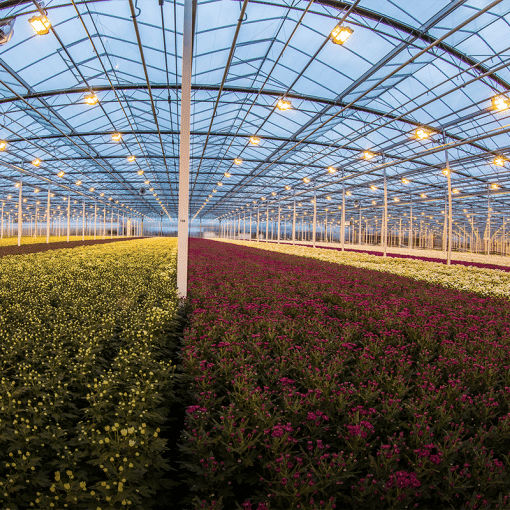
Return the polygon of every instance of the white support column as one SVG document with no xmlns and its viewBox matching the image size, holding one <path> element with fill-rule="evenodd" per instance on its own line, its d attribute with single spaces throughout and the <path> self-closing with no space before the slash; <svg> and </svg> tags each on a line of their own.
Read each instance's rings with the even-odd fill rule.
<svg viewBox="0 0 510 510">
<path fill-rule="evenodd" d="M 83 205 L 82 222 L 82 241 L 86 240 L 85 239 L 85 200 L 83 200 Z"/>
<path fill-rule="evenodd" d="M 110 239 L 113 239 L 113 228 L 114 212 L 112 208 L 111 212 L 110 221 Z"/>
<path fill-rule="evenodd" d="M 278 221 L 277 236 L 277 240 L 278 244 L 280 244 L 281 234 L 280 229 L 281 231 L 281 205 L 279 202 L 278 209 Z"/>
<path fill-rule="evenodd" d="M 296 220 L 296 209 L 295 190 L 294 192 L 293 210 L 293 214 L 292 233 L 292 244 L 295 245 L 295 240 Z"/>
<path fill-rule="evenodd" d="M 312 226 L 313 231 L 312 235 L 313 239 L 313 246 L 315 249 L 316 245 L 316 218 L 317 214 L 316 201 L 316 192 L 314 192 L 313 207 L 314 205 L 313 214 L 313 228 Z"/>
<path fill-rule="evenodd" d="M 22 226 L 22 186 L 23 188 L 22 176 L 21 176 L 19 188 L 19 192 L 18 213 L 18 246 L 22 245 L 21 244 Z"/>
<path fill-rule="evenodd" d="M 491 232 L 491 219 L 490 196 L 490 188 L 488 184 L 487 187 L 487 220 L 486 231 L 485 250 L 485 254 L 490 255 Z"/>
<path fill-rule="evenodd" d="M 2 202 L 1 211 L 1 224 L 0 239 L 3 239 L 4 229 L 4 202 Z"/>
<path fill-rule="evenodd" d="M 270 242 L 269 241 L 269 202 L 267 203 L 266 216 L 266 243 Z"/>
<path fill-rule="evenodd" d="M 412 196 L 410 199 L 410 217 L 409 232 L 409 236 L 408 245 L 409 249 L 413 249 L 413 213 L 412 200 Z"/>
<path fill-rule="evenodd" d="M 449 167 L 448 152 L 445 148 L 445 155 L 447 174 L 448 196 L 448 224 L 447 247 L 447 265 L 451 265 L 452 236 L 453 234 L 452 225 L 453 222 L 452 217 L 452 199 L 451 176 L 451 172 Z M 443 141 L 446 145 L 446 136 Z"/>
<path fill-rule="evenodd" d="M 249 233 L 250 239 L 251 242 L 252 236 L 252 212 L 250 209 L 249 229 Z"/>
<path fill-rule="evenodd" d="M 103 239 L 107 238 L 106 237 L 106 207 L 104 207 L 103 227 Z"/>
<path fill-rule="evenodd" d="M 183 33 L 183 56 L 182 60 L 181 113 L 180 153 L 179 170 L 179 194 L 178 217 L 178 249 L 177 272 L 177 283 L 178 297 L 187 298 L 188 262 L 188 227 L 189 205 L 189 173 L 190 151 L 190 109 L 192 62 L 192 27 L 193 23 L 192 8 L 192 0 L 184 0 Z"/>
<path fill-rule="evenodd" d="M 97 201 L 95 201 L 94 214 L 94 240 L 96 240 L 97 234 Z"/>
<path fill-rule="evenodd" d="M 257 224 L 256 237 L 256 241 L 259 242 L 259 230 L 260 218 L 260 214 L 259 205 L 257 208 Z"/>
<path fill-rule="evenodd" d="M 120 211 L 118 211 L 117 214 L 117 236 L 115 237 L 119 238 L 120 234 Z"/>
<path fill-rule="evenodd" d="M 49 244 L 50 230 L 50 199 L 51 195 L 50 188 L 48 188 L 47 199 L 46 221 L 46 243 Z"/>
<path fill-rule="evenodd" d="M 388 217 L 387 202 L 387 185 L 386 170 L 386 166 L 384 169 L 384 207 L 382 232 L 383 236 L 383 257 L 387 257 L 387 221 Z M 382 162 L 384 165 L 384 154 L 382 157 Z"/>
<path fill-rule="evenodd" d="M 38 208 L 37 205 L 35 210 L 34 225 L 34 233 L 33 237 L 36 238 L 37 236 L 38 218 Z"/>
<path fill-rule="evenodd" d="M 344 251 L 345 249 L 345 182 L 346 181 L 342 180 L 342 204 L 341 223 L 341 250 Z M 342 168 L 342 179 L 344 178 L 344 171 Z"/>
<path fill-rule="evenodd" d="M 71 210 L 70 201 L 70 192 L 68 195 L 67 220 L 67 242 L 69 242 L 70 238 L 70 214 Z"/>
</svg>

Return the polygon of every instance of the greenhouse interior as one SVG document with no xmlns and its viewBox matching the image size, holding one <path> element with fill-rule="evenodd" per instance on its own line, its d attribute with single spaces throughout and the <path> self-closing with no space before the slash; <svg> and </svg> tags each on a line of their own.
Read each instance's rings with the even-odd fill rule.
<svg viewBox="0 0 510 510">
<path fill-rule="evenodd" d="M 510 45 L 510 0 L 0 0 L 0 507 L 4 510 L 109 510 L 129 508 L 140 510 L 510 510 Z"/>
</svg>

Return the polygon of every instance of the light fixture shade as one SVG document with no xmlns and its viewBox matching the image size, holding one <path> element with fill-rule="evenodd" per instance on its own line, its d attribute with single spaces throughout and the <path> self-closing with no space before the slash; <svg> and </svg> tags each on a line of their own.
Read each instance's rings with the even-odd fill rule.
<svg viewBox="0 0 510 510">
<path fill-rule="evenodd" d="M 217 186 L 220 187 L 224 184 L 221 182 L 217 182 Z"/>
<path fill-rule="evenodd" d="M 403 178 L 402 181 L 403 184 L 409 184 L 410 182 L 411 181 L 405 178 Z"/>
<path fill-rule="evenodd" d="M 364 151 L 363 153 L 363 157 L 366 161 L 367 160 L 371 159 L 376 155 L 370 151 Z"/>
<path fill-rule="evenodd" d="M 78 182 L 77 180 L 75 184 L 77 185 L 81 185 L 82 183 L 81 179 L 80 181 L 79 179 Z"/>
<path fill-rule="evenodd" d="M 104 192 L 101 192 L 100 195 L 100 197 L 104 197 L 105 193 L 104 195 Z"/>
<path fill-rule="evenodd" d="M 292 106 L 291 102 L 289 100 L 285 99 L 281 98 L 283 99 L 279 99 L 276 105 L 277 109 L 281 110 L 279 111 L 284 111 L 289 110 Z"/>
<path fill-rule="evenodd" d="M 96 105 L 99 101 L 99 99 L 96 94 L 92 93 L 90 93 L 84 96 L 84 102 L 89 105 L 92 106 Z"/>
<path fill-rule="evenodd" d="M 234 160 L 234 164 L 239 165 L 241 165 L 243 161 L 241 158 L 235 158 Z"/>
<path fill-rule="evenodd" d="M 229 177 L 232 175 L 228 172 L 225 172 L 224 175 L 227 179 Z"/>
<path fill-rule="evenodd" d="M 92 187 L 90 189 L 89 187 L 89 192 L 92 192 L 96 190 L 94 189 L 96 188 Z"/>
<path fill-rule="evenodd" d="M 499 185 L 496 183 L 492 183 L 490 186 L 491 189 L 499 189 Z"/>
<path fill-rule="evenodd" d="M 337 169 L 335 167 L 331 166 L 329 166 L 327 170 L 328 170 L 328 173 L 333 174 L 337 172 Z"/>
<path fill-rule="evenodd" d="M 285 189 L 288 191 L 291 190 L 291 186 L 287 185 L 285 185 Z"/>
<path fill-rule="evenodd" d="M 346 195 L 349 196 L 351 196 L 352 193 L 350 191 L 346 191 Z"/>
<path fill-rule="evenodd" d="M 120 133 L 113 133 L 111 137 L 113 141 L 120 141 L 122 138 L 122 134 Z"/>
<path fill-rule="evenodd" d="M 456 194 L 460 193 L 460 190 L 456 189 L 452 189 L 452 193 Z"/>
<path fill-rule="evenodd" d="M 349 27 L 338 24 L 331 33 L 331 38 L 332 42 L 339 45 L 343 45 L 351 35 L 354 30 Z"/>
<path fill-rule="evenodd" d="M 375 185 L 371 185 L 370 188 L 373 192 L 374 191 L 378 189 Z"/>
<path fill-rule="evenodd" d="M 259 137 L 255 136 L 251 136 L 250 139 L 250 143 L 253 145 L 257 145 L 259 144 L 261 139 Z"/>
<path fill-rule="evenodd" d="M 276 192 L 274 190 L 271 194 L 272 196 L 276 196 Z"/>
<path fill-rule="evenodd" d="M 425 198 L 428 196 L 424 193 L 423 193 L 421 194 L 420 195 L 421 198 Z"/>
<path fill-rule="evenodd" d="M 142 169 L 141 169 L 137 171 L 138 175 L 142 176 L 144 174 L 144 170 Z"/>
<path fill-rule="evenodd" d="M 446 168 L 442 170 L 442 172 L 444 176 L 448 176 L 450 173 L 450 172 L 449 168 Z"/>
<path fill-rule="evenodd" d="M 2 140 L 1 142 L 0 140 L 0 151 L 5 151 L 7 147 L 7 142 Z"/>
<path fill-rule="evenodd" d="M 40 166 L 41 162 L 41 160 L 37 158 L 32 161 L 32 165 L 36 166 L 36 167 Z"/>
<path fill-rule="evenodd" d="M 303 180 L 304 183 L 309 183 L 310 181 L 311 180 L 307 177 L 304 177 Z"/>
<path fill-rule="evenodd" d="M 51 23 L 47 16 L 41 15 L 37 16 L 33 16 L 28 20 L 35 32 L 39 35 L 44 35 L 49 33 L 51 27 Z"/>
<path fill-rule="evenodd" d="M 65 172 L 61 170 L 61 171 L 58 172 L 57 176 L 59 177 L 63 177 L 65 174 Z"/>
<path fill-rule="evenodd" d="M 395 202 L 399 202 L 401 200 L 397 197 L 395 197 L 394 200 Z"/>
<path fill-rule="evenodd" d="M 331 200 L 332 199 L 331 196 L 327 196 L 326 198 L 327 200 Z"/>
<path fill-rule="evenodd" d="M 129 162 L 131 162 L 135 161 L 136 157 L 137 156 L 131 155 L 130 154 L 127 158 L 128 163 Z"/>
<path fill-rule="evenodd" d="M 503 158 L 499 156 L 493 160 L 493 163 L 497 166 L 504 166 L 505 162 L 504 158 Z"/>
</svg>

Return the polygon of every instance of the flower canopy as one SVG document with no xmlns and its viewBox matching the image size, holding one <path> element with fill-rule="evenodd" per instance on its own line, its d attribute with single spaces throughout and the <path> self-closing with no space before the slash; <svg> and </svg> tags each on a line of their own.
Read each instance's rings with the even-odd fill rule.
<svg viewBox="0 0 510 510">
<path fill-rule="evenodd" d="M 411 201 L 414 215 L 433 226 L 442 222 L 447 181 L 442 171 L 449 163 L 454 194 L 454 220 L 460 223 L 485 222 L 488 212 L 496 229 L 508 207 L 510 79 L 508 68 L 509 2 L 376 0 L 344 1 L 195 1 L 194 5 L 191 122 L 190 218 L 222 219 L 261 207 L 270 211 L 299 197 L 301 213 L 313 207 L 311 200 L 316 193 L 319 215 L 327 208 L 339 217 L 343 186 L 350 193 L 346 198 L 346 217 L 380 217 L 383 200 L 383 172 L 387 172 L 389 215 L 409 218 Z M 183 3 L 166 0 L 49 0 L 44 6 L 36 1 L 0 0 L 0 17 L 13 34 L 0 48 L 0 100 L 1 116 L 0 143 L 1 199 L 7 202 L 23 170 L 23 194 L 35 203 L 34 189 L 52 189 L 56 196 L 70 196 L 152 218 L 177 216 L 180 133 Z"/>
</svg>

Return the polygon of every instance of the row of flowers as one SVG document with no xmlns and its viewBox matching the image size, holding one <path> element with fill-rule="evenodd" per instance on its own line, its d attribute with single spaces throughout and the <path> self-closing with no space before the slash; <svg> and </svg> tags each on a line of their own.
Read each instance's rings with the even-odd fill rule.
<svg viewBox="0 0 510 510">
<path fill-rule="evenodd" d="M 76 508 L 151 508 L 151 498 L 162 485 L 161 476 L 168 467 L 165 459 L 166 441 L 159 436 L 173 397 L 175 370 L 169 355 L 168 336 L 172 330 L 178 302 L 175 289 L 176 273 L 176 240 L 139 240 L 48 252 L 35 255 L 2 257 L 0 263 L 0 502 L 4 510 L 35 508 L 49 509 Z"/>
<path fill-rule="evenodd" d="M 37 244 L 42 243 L 42 244 L 46 243 L 46 235 L 42 236 L 35 237 L 31 236 L 23 236 L 21 239 L 21 245 Z M 17 236 L 9 236 L 11 237 L 4 236 L 0 241 L 0 247 L 17 246 L 18 240 Z M 67 236 L 65 235 L 63 236 L 49 236 L 49 243 L 60 242 L 67 242 Z M 70 241 L 82 241 L 83 239 L 81 235 L 70 235 Z M 94 240 L 94 236 L 87 235 L 83 240 Z M 96 236 L 96 240 L 103 240 L 102 233 Z M 106 239 L 110 239 L 110 235 L 106 235 Z M 113 238 L 117 238 L 115 233 Z"/>
<path fill-rule="evenodd" d="M 192 386 L 182 447 L 191 484 L 189 507 L 196 509 L 372 509 L 439 508 L 466 509 L 510 509 L 510 405 L 510 313 L 507 301 L 432 285 L 413 278 L 254 248 L 205 240 L 192 240 L 190 247 L 190 326 L 186 332 L 182 367 Z"/>
<path fill-rule="evenodd" d="M 469 263 L 489 267 L 506 267 L 510 270 L 510 257 L 500 254 L 490 254 L 452 251 L 451 256 L 452 263 Z M 400 256 L 414 258 L 424 260 L 430 260 L 443 262 L 446 261 L 446 252 L 438 249 L 431 249 L 400 247 L 388 246 L 387 251 L 387 256 Z M 375 255 L 382 255 L 382 247 L 378 245 L 345 244 L 344 248 L 348 251 L 355 251 L 374 254 Z M 337 242 L 333 243 L 316 242 L 316 247 L 326 247 L 332 249 L 341 249 L 341 244 Z M 310 245 L 310 242 L 303 242 L 299 241 L 295 244 L 304 245 Z"/>
<path fill-rule="evenodd" d="M 506 298 L 510 297 L 510 272 L 492 268 L 482 264 L 477 264 L 477 267 L 461 263 L 449 266 L 444 264 L 412 257 L 408 258 L 384 257 L 367 253 L 335 250 L 296 245 L 269 243 L 252 243 L 244 241 L 227 241 L 246 246 L 255 246 L 259 249 L 307 257 L 327 262 L 380 271 L 423 281 L 453 289 L 477 293 L 483 296 L 490 296 Z"/>
</svg>

